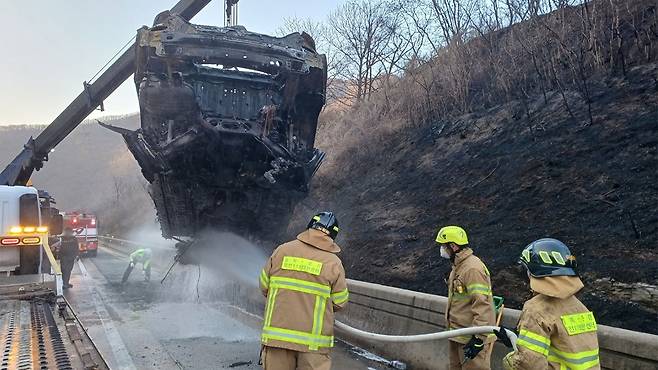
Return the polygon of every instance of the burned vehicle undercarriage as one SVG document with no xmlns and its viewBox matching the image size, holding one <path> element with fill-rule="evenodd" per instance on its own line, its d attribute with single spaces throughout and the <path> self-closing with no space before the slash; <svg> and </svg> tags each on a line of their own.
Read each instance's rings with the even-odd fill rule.
<svg viewBox="0 0 658 370">
<path fill-rule="evenodd" d="M 142 127 L 135 131 L 114 127 L 107 127 L 121 133 L 150 185 L 150 192 L 165 237 L 192 236 L 209 227 L 262 237 L 272 237 L 286 228 L 293 207 L 308 191 L 310 180 L 322 162 L 324 153 L 314 147 L 318 115 L 325 102 L 326 82 L 326 57 L 315 51 L 314 41 L 309 35 L 296 33 L 279 38 L 249 32 L 241 26 L 223 27 L 193 25 L 177 15 L 164 12 L 157 17 L 153 27 L 138 30 L 136 45 L 136 69 L 134 77 L 138 92 Z"/>
</svg>

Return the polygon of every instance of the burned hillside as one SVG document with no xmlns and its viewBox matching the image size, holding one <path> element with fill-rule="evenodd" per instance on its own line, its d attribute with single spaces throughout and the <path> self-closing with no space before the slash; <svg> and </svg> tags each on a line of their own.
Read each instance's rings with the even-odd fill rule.
<svg viewBox="0 0 658 370">
<path fill-rule="evenodd" d="M 474 248 L 491 268 L 495 293 L 504 296 L 508 306 L 519 308 L 530 292 L 514 269 L 520 250 L 535 239 L 550 236 L 564 240 L 577 254 L 586 286 L 581 296 L 602 323 L 656 334 L 655 320 L 658 310 L 658 220 L 655 209 L 658 204 L 658 68 L 655 44 L 658 39 L 656 5 L 654 1 L 614 2 L 589 2 L 587 6 L 569 7 L 476 37 L 459 44 L 448 44 L 426 63 L 404 71 L 403 77 L 346 109 L 324 111 L 318 146 L 327 150 L 329 159 L 314 182 L 312 196 L 297 211 L 303 215 L 316 208 L 334 209 L 342 221 L 345 266 L 352 278 L 445 295 L 444 274 L 449 270 L 433 241 L 439 225 L 460 224 L 469 231 Z"/>
</svg>

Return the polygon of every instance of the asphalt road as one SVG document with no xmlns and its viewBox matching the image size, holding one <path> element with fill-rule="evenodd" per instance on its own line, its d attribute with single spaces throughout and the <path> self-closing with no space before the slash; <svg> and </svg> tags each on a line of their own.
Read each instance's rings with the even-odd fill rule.
<svg viewBox="0 0 658 370">
<path fill-rule="evenodd" d="M 260 319 L 222 302 L 198 302 L 194 294 L 181 294 L 170 287 L 159 283 L 160 271 L 153 271 L 153 281 L 144 283 L 139 267 L 134 270 L 128 283 L 122 287 L 120 280 L 127 263 L 127 257 L 109 250 L 100 249 L 97 258 L 85 258 L 74 269 L 71 281 L 73 288 L 67 290 L 65 294 L 90 335 L 112 369 L 222 369 L 229 368 L 241 370 L 258 369 Z M 361 350 L 339 341 L 332 354 L 334 370 L 387 369 L 386 365 L 358 354 Z M 176 290 L 195 290 L 192 286 Z"/>
</svg>

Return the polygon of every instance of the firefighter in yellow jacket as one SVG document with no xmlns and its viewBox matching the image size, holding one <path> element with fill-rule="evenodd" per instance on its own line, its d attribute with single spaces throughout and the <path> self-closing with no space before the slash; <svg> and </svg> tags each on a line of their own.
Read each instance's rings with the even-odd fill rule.
<svg viewBox="0 0 658 370">
<path fill-rule="evenodd" d="M 267 300 L 264 316 L 264 324 L 261 339 L 263 349 L 261 357 L 264 370 L 327 370 L 331 368 L 330 350 L 334 343 L 334 312 L 344 307 L 348 300 L 348 292 L 343 265 L 336 254 L 341 251 L 340 247 L 334 242 L 339 230 L 337 219 L 332 212 L 322 212 L 313 217 L 306 230 L 297 236 L 296 240 L 284 244 L 275 249 L 262 271 L 260 278 L 260 287 Z"/>
<path fill-rule="evenodd" d="M 448 303 L 445 316 L 448 330 L 474 326 L 495 325 L 495 319 L 494 306 L 489 271 L 482 261 L 473 254 L 473 250 L 469 248 L 467 234 L 460 226 L 447 226 L 440 229 L 435 241 L 441 246 L 441 257 L 452 260 L 452 269 L 448 281 Z M 468 337 L 459 337 L 449 340 L 449 357 L 451 370 L 480 370 L 490 369 L 490 358 L 495 337 L 483 335 Z"/>
<path fill-rule="evenodd" d="M 508 354 L 503 361 L 504 368 L 508 370 L 533 370 L 556 369 L 587 370 L 600 369 L 596 322 L 593 315 L 574 295 L 583 288 L 583 284 L 578 276 L 576 268 L 576 260 L 566 245 L 556 239 L 546 238 L 533 242 L 522 251 L 520 262 L 527 270 L 531 289 L 536 295 L 524 304 L 518 327 L 517 350 Z M 502 329 L 496 333 L 499 339 L 510 348 L 511 342 Z"/>
</svg>

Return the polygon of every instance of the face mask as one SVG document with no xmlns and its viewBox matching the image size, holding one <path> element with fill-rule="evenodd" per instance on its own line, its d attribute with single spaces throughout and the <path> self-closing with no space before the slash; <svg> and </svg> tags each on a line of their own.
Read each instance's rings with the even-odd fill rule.
<svg viewBox="0 0 658 370">
<path fill-rule="evenodd" d="M 442 258 L 446 259 L 450 259 L 451 257 L 446 247 L 445 246 L 441 246 L 440 250 L 440 254 Z"/>
</svg>

